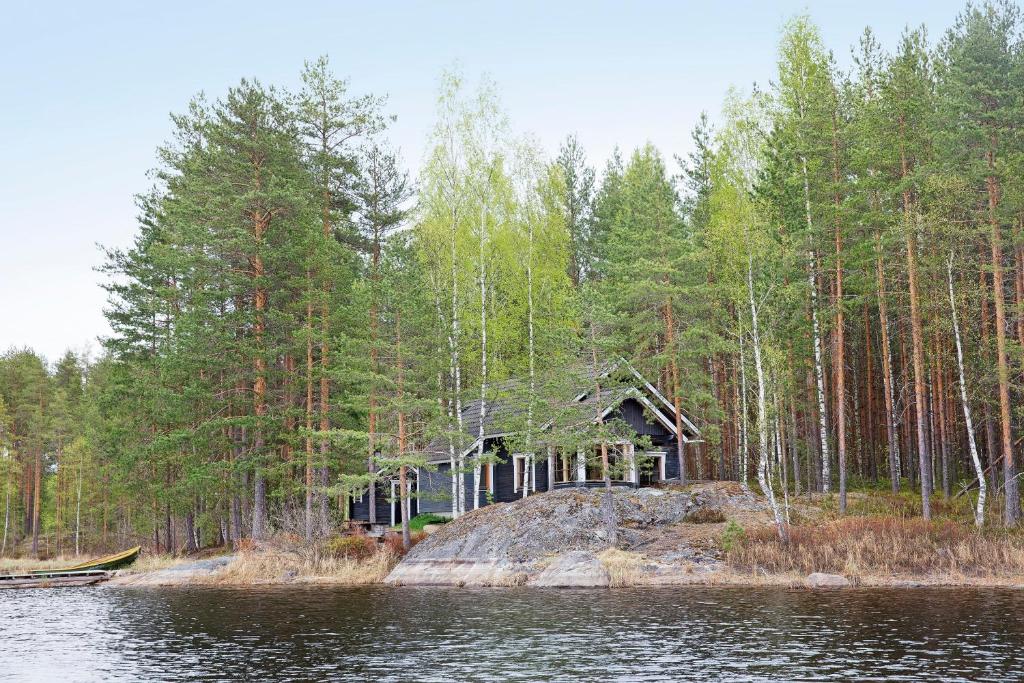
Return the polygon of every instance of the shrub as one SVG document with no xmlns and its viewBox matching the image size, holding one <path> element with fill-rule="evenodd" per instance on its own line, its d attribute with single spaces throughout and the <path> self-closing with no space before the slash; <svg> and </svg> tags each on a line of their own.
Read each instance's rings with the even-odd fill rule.
<svg viewBox="0 0 1024 683">
<path fill-rule="evenodd" d="M 372 556 L 376 550 L 377 546 L 376 542 L 369 537 L 358 535 L 337 536 L 325 543 L 325 552 L 328 556 L 341 559 L 363 560 Z"/>
<path fill-rule="evenodd" d="M 726 525 L 721 536 L 720 542 L 722 548 L 726 553 L 730 553 L 742 546 L 746 538 L 746 533 L 742 526 L 731 519 Z"/>
<path fill-rule="evenodd" d="M 403 546 L 403 542 L 401 533 L 389 534 L 385 537 L 384 542 L 385 547 L 391 551 L 395 555 L 399 557 L 403 556 L 406 552 Z M 419 541 L 426 537 L 426 534 L 422 532 L 410 532 L 411 547 L 416 545 Z"/>
</svg>

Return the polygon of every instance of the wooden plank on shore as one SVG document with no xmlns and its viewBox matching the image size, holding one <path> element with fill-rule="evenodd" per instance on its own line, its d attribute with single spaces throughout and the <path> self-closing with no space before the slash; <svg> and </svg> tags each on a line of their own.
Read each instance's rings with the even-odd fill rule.
<svg viewBox="0 0 1024 683">
<path fill-rule="evenodd" d="M 0 575 L 0 589 L 11 588 L 40 588 L 78 586 L 91 585 L 109 579 L 112 573 L 105 571 L 87 570 L 85 571 L 60 571 L 44 574 L 28 574 Z"/>
</svg>

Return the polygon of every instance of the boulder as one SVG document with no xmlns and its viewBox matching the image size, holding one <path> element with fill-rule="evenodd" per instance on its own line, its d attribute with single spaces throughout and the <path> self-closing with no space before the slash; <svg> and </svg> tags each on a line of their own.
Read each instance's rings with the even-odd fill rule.
<svg viewBox="0 0 1024 683">
<path fill-rule="evenodd" d="M 447 585 L 476 587 L 485 586 L 509 586 L 522 585 L 526 575 L 513 564 L 505 561 L 480 559 L 468 561 L 450 560 L 426 560 L 403 561 L 395 567 L 385 580 L 385 584 L 412 586 Z"/>
<path fill-rule="evenodd" d="M 556 557 L 538 576 L 529 581 L 528 585 L 539 587 L 579 588 L 607 587 L 610 582 L 609 574 L 606 568 L 594 554 L 584 551 L 571 551 Z"/>
<path fill-rule="evenodd" d="M 608 547 L 604 517 L 605 493 L 602 489 L 568 488 L 538 494 L 505 503 L 489 504 L 442 525 L 417 544 L 390 573 L 387 584 L 476 586 L 480 585 L 609 586 L 608 572 L 596 556 Z M 695 543 L 688 535 L 672 528 L 706 507 L 717 510 L 765 510 L 750 492 L 730 482 L 696 484 L 685 489 L 613 488 L 612 498 L 618 529 L 618 548 L 677 566 L 682 576 L 694 563 L 718 567 L 718 552 L 707 542 L 712 533 L 704 528 Z"/>
<path fill-rule="evenodd" d="M 805 580 L 805 585 L 809 588 L 815 589 L 832 588 L 840 588 L 849 587 L 851 584 L 847 578 L 841 575 L 816 572 L 807 576 Z"/>
</svg>

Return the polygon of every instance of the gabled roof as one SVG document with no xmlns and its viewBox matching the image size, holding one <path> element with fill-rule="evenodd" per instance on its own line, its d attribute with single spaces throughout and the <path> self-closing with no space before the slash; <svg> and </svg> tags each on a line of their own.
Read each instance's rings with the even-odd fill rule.
<svg viewBox="0 0 1024 683">
<path fill-rule="evenodd" d="M 598 371 L 596 381 L 594 371 L 586 366 L 577 366 L 575 382 L 579 388 L 579 393 L 565 401 L 564 407 L 601 405 L 600 413 L 603 418 L 613 411 L 625 400 L 632 398 L 641 403 L 672 434 L 676 433 L 673 404 L 624 359 L 619 359 Z M 511 380 L 494 385 L 495 398 L 487 400 L 483 417 L 484 439 L 508 436 L 517 430 L 509 425 L 525 421 L 527 411 L 528 383 L 522 380 Z M 475 399 L 462 405 L 463 456 L 477 449 L 480 435 L 480 399 Z M 426 449 L 435 461 L 449 458 L 449 443 L 447 437 L 439 436 L 432 440 Z M 594 390 L 594 384 L 609 376 L 621 368 L 625 369 L 630 379 L 625 383 L 601 389 L 599 397 Z M 685 413 L 681 413 L 684 441 L 700 440 L 700 432 Z M 548 429 L 551 421 L 550 415 L 537 415 L 542 429 Z M 594 407 L 595 421 L 598 410 Z"/>
</svg>

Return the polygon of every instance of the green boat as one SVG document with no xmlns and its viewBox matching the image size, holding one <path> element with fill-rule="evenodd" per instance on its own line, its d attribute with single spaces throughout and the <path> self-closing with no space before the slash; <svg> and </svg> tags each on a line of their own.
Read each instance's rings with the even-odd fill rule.
<svg viewBox="0 0 1024 683">
<path fill-rule="evenodd" d="M 112 570 L 124 567 L 133 563 L 137 558 L 141 551 L 141 546 L 137 546 L 115 554 L 102 557 L 58 570 L 35 570 L 29 573 L 35 575 L 48 574 L 90 570 Z"/>
</svg>

